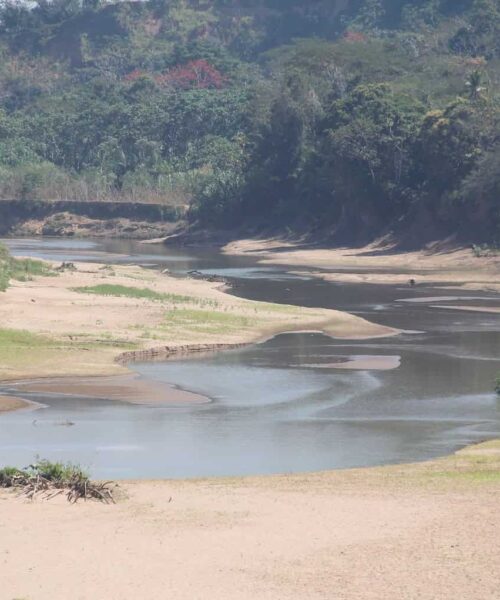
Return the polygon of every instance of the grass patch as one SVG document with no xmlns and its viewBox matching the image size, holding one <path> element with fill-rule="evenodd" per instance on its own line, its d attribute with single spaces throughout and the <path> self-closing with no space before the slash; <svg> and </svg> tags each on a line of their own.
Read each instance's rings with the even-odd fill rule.
<svg viewBox="0 0 500 600">
<path fill-rule="evenodd" d="M 8 329 L 0 328 L 0 349 L 6 347 L 10 348 L 15 347 L 36 348 L 37 347 L 46 347 L 50 341 L 48 338 L 22 330 Z"/>
<path fill-rule="evenodd" d="M 106 284 L 98 284 L 100 285 L 72 288 L 74 292 L 106 296 L 134 298 L 135 299 L 145 299 L 153 301 L 169 302 L 174 303 L 184 303 L 195 302 L 195 299 L 189 296 L 157 292 L 148 288 L 139 288 L 120 285 Z"/>
<path fill-rule="evenodd" d="M 11 279 L 19 281 L 30 281 L 36 276 L 52 276 L 57 274 L 45 262 L 32 259 L 19 259 L 11 257 L 6 247 L 0 244 L 0 291 L 5 291 L 8 287 Z"/>
<path fill-rule="evenodd" d="M 256 319 L 244 316 L 215 311 L 200 310 L 194 309 L 180 309 L 168 311 L 165 316 L 165 325 L 167 328 L 180 327 L 206 333 L 221 333 L 246 328 L 252 325 L 255 325 Z"/>
<path fill-rule="evenodd" d="M 41 495 L 44 499 L 49 499 L 64 493 L 69 501 L 74 503 L 81 499 L 92 499 L 107 503 L 114 502 L 113 494 L 110 488 L 110 482 L 104 483 L 98 483 L 91 481 L 89 477 L 79 466 L 42 460 L 24 469 L 19 469 L 11 467 L 0 468 L 0 488 L 11 488 L 18 489 L 21 494 L 31 499 Z"/>
<path fill-rule="evenodd" d="M 492 468 L 490 469 L 486 469 L 459 471 L 461 470 L 451 471 L 445 471 L 433 473 L 431 477 L 445 479 L 456 480 L 460 481 L 461 480 L 472 482 L 500 482 L 500 471 L 496 468 Z"/>
</svg>

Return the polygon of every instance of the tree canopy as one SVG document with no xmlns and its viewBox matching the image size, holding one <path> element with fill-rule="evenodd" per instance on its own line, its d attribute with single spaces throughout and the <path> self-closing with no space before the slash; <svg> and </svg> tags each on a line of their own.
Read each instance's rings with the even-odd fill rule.
<svg viewBox="0 0 500 600">
<path fill-rule="evenodd" d="M 458 231 L 484 241 L 500 240 L 500 199 L 498 194 L 500 42 L 500 1 L 494 0 L 217 0 L 201 3 L 195 0 L 158 0 L 112 3 L 101 0 L 5 0 L 0 7 L 0 195 L 5 198 L 144 199 L 184 205 L 191 220 L 205 227 L 282 227 L 325 231 L 334 238 L 356 240 L 376 235 L 401 224 L 409 226 L 425 213 L 446 232 Z"/>
</svg>

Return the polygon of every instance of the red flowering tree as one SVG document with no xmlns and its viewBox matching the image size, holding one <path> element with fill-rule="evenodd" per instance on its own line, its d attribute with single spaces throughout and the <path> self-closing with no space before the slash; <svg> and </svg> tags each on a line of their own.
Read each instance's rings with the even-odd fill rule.
<svg viewBox="0 0 500 600">
<path fill-rule="evenodd" d="M 146 76 L 146 73 L 138 69 L 136 69 L 124 76 L 123 80 L 132 83 L 136 81 L 141 78 Z"/>
<path fill-rule="evenodd" d="M 203 59 L 199 59 L 190 61 L 184 65 L 176 66 L 155 79 L 158 84 L 164 86 L 169 86 L 181 89 L 221 89 L 227 79 L 218 70 L 207 61 Z"/>
</svg>

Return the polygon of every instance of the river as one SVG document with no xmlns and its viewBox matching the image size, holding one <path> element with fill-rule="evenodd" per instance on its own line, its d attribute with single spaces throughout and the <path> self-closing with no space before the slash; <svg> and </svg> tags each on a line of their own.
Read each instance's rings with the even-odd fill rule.
<svg viewBox="0 0 500 600">
<path fill-rule="evenodd" d="M 500 436 L 500 399 L 492 392 L 494 376 L 500 369 L 500 314 L 448 311 L 439 305 L 500 306 L 500 296 L 494 293 L 453 291 L 421 286 L 337 284 L 291 273 L 289 267 L 259 265 L 254 258 L 225 256 L 215 251 L 171 248 L 129 241 L 56 239 L 3 239 L 13 254 L 62 261 L 91 261 L 141 265 L 182 275 L 193 269 L 230 278 L 234 294 L 251 299 L 344 310 L 407 332 L 395 338 L 348 342 L 313 333 L 279 335 L 270 341 L 241 350 L 188 360 L 134 364 L 132 369 L 148 380 L 163 381 L 209 397 L 212 402 L 202 405 L 157 406 L 52 394 L 22 394 L 45 405 L 40 410 L 14 412 L 0 416 L 0 464 L 26 466 L 38 456 L 55 460 L 76 462 L 87 468 L 94 477 L 107 479 L 172 478 L 281 473 L 369 466 L 423 460 L 449 453 L 468 444 Z M 354 358 L 393 366 L 391 370 L 338 370 L 332 364 Z M 1 392 L 19 394 L 13 387 L 5 384 Z"/>
</svg>

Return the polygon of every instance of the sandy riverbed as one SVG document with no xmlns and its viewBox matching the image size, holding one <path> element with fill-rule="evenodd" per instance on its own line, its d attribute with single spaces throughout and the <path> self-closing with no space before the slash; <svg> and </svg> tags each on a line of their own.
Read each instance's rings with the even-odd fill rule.
<svg viewBox="0 0 500 600">
<path fill-rule="evenodd" d="M 304 247 L 299 244 L 278 239 L 259 240 L 249 239 L 230 243 L 223 249 L 226 253 L 236 255 L 249 255 L 259 258 L 262 264 L 277 264 L 307 267 L 311 269 L 326 269 L 312 274 L 330 281 L 349 283 L 406 284 L 412 279 L 418 284 L 436 284 L 444 286 L 459 286 L 464 289 L 500 291 L 500 255 L 476 258 L 470 249 L 439 250 L 435 248 L 411 252 L 399 252 L 388 246 L 375 243 L 361 248 L 343 248 L 325 249 L 308 246 Z"/>
<path fill-rule="evenodd" d="M 421 464 L 302 475 L 194 481 L 135 482 L 121 484 L 126 497 L 113 507 L 92 503 L 70 505 L 63 499 L 30 503 L 0 490 L 0 599 L 51 600 L 82 599 L 131 600 L 149 598 L 252 600 L 256 599 L 417 600 L 497 600 L 500 581 L 498 566 L 500 555 L 500 443 L 492 442 L 462 451 L 452 457 Z"/>
<path fill-rule="evenodd" d="M 6 292 L 1 294 L 0 313 L 0 381 L 70 376 L 77 377 L 123 375 L 129 371 L 116 360 L 121 355 L 131 356 L 146 349 L 157 348 L 160 353 L 182 348 L 184 355 L 190 347 L 201 346 L 239 345 L 258 341 L 284 331 L 317 330 L 336 337 L 355 339 L 394 335 L 396 330 L 369 322 L 359 317 L 335 310 L 313 309 L 248 301 L 231 296 L 220 289 L 220 284 L 190 279 L 180 279 L 137 267 L 119 266 L 111 268 L 96 264 L 76 264 L 76 271 L 64 271 L 56 276 L 39 277 L 27 282 L 13 282 Z M 104 285 L 145 289 L 165 296 L 160 300 L 83 293 L 76 288 Z M 142 394 L 132 390 L 123 397 L 135 401 Z M 123 386 L 123 380 L 115 382 L 115 390 Z M 149 402 L 160 394 L 147 394 Z M 133 388 L 143 385 L 135 382 Z M 68 385 L 63 381 L 62 388 Z"/>
</svg>

